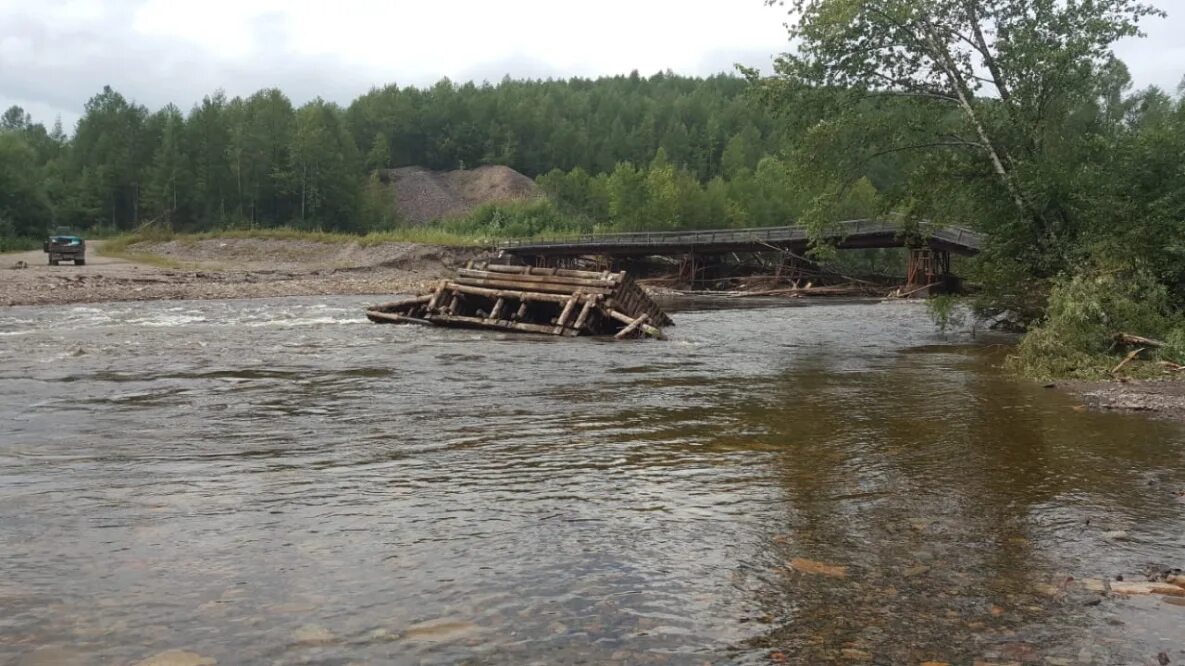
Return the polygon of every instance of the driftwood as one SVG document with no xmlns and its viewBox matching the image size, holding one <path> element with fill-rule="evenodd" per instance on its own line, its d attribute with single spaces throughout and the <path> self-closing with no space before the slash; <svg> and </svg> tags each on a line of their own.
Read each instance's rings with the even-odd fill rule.
<svg viewBox="0 0 1185 666">
<path fill-rule="evenodd" d="M 901 298 L 907 298 L 912 295 L 932 288 L 940 285 L 942 282 L 936 282 L 922 286 L 903 293 L 898 290 L 889 295 L 892 297 Z"/>
<path fill-rule="evenodd" d="M 850 285 L 844 286 L 814 286 L 808 282 L 806 286 L 742 292 L 735 292 L 730 295 L 736 298 L 785 296 L 790 297 L 817 296 L 836 296 L 859 295 L 866 292 L 862 287 Z"/>
<path fill-rule="evenodd" d="M 1162 348 L 1166 346 L 1165 342 L 1127 333 L 1116 333 L 1113 339 L 1115 343 L 1120 345 L 1131 346 L 1139 345 L 1147 347 Z"/>
<path fill-rule="evenodd" d="M 1147 349 L 1146 347 L 1140 347 L 1128 353 L 1122 361 L 1111 370 L 1111 374 L 1116 374 L 1127 364 L 1136 358 L 1141 353 Z"/>
<path fill-rule="evenodd" d="M 643 336 L 663 338 L 660 326 L 672 325 L 669 316 L 624 272 L 618 273 L 518 266 L 483 265 L 459 270 L 456 279 L 439 281 L 429 293 L 368 308 L 367 317 L 375 323 L 407 323 L 505 330 L 566 336 L 591 335 L 612 335 L 618 339 Z"/>
</svg>

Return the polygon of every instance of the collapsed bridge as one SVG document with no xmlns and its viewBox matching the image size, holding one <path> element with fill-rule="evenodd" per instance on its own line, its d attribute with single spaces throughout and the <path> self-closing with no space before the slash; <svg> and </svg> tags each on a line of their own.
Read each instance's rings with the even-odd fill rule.
<svg viewBox="0 0 1185 666">
<path fill-rule="evenodd" d="M 499 248 L 529 265 L 546 266 L 562 266 L 579 257 L 597 257 L 612 265 L 615 260 L 652 256 L 674 257 L 681 260 L 681 275 L 693 283 L 704 268 L 733 253 L 782 253 L 788 262 L 805 255 L 813 242 L 828 243 L 839 249 L 910 248 L 907 269 L 907 286 L 944 285 L 955 281 L 949 270 L 951 254 L 970 256 L 977 254 L 983 249 L 986 240 L 983 235 L 964 228 L 921 222 L 910 225 L 886 220 L 863 219 L 833 223 L 823 234 L 812 236 L 805 227 L 797 226 L 692 231 L 597 234 L 563 238 L 509 241 Z"/>
</svg>

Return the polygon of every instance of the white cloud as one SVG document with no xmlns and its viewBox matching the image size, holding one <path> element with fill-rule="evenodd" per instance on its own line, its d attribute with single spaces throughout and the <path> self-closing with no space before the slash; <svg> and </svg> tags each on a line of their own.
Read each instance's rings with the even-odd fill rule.
<svg viewBox="0 0 1185 666">
<path fill-rule="evenodd" d="M 389 83 L 428 85 L 442 77 L 496 81 L 502 77 L 594 76 L 670 69 L 685 74 L 708 74 L 729 70 L 735 62 L 766 67 L 776 53 L 786 48 L 783 9 L 767 7 L 761 0 L 601 0 L 595 3 L 554 0 L 411 2 L 403 0 L 219 0 L 180 3 L 174 0 L 5 0 L 0 8 L 0 107 L 17 102 L 48 123 L 59 112 L 70 125 L 87 99 L 107 84 L 153 109 L 171 101 L 185 108 L 219 87 L 231 95 L 247 95 L 264 86 L 279 86 L 298 103 L 318 95 L 344 104 L 374 85 Z M 1185 57 L 1177 37 L 1185 23 L 1180 16 L 1149 26 L 1150 40 L 1125 42 L 1120 49 L 1140 85 L 1155 84 L 1174 89 L 1185 70 Z"/>
</svg>

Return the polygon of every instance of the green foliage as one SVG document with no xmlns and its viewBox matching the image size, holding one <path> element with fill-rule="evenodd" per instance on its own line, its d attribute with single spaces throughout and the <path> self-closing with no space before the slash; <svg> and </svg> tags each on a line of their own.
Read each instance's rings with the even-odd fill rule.
<svg viewBox="0 0 1185 666">
<path fill-rule="evenodd" d="M 281 91 L 269 88 L 242 99 L 216 91 L 185 112 L 170 104 L 154 113 L 107 86 L 90 100 L 71 139 L 57 126 L 49 131 L 17 106 L 0 117 L 0 132 L 19 137 L 32 152 L 34 168 L 27 168 L 27 155 L 0 154 L 4 166 L 41 177 L 40 190 L 55 220 L 84 231 L 103 227 L 123 232 L 151 222 L 183 231 L 291 226 L 357 232 L 387 228 L 399 222 L 379 209 L 380 193 L 368 177 L 373 170 L 413 164 L 439 170 L 502 163 L 543 181 L 553 170 L 569 183 L 553 182 L 558 205 L 568 217 L 618 222 L 622 228 L 677 227 L 715 223 L 729 207 L 718 184 L 707 198 L 699 190 L 728 169 L 752 169 L 780 144 L 780 131 L 771 114 L 746 98 L 747 82 L 735 76 L 692 78 L 665 73 L 646 78 L 634 75 L 587 80 L 505 81 L 495 86 L 454 83 L 446 79 L 427 89 L 392 86 L 372 90 L 343 109 L 316 99 L 297 109 Z M 631 209 L 629 183 L 619 177 L 610 189 L 610 172 L 622 163 L 644 165 L 635 175 L 649 192 L 636 200 L 649 208 Z M 651 172 L 650 164 L 660 149 L 666 165 Z M 690 206 L 683 196 L 693 197 L 703 210 Z M 611 212 L 612 195 L 618 196 L 618 207 Z M 12 224 L 26 224 L 24 213 Z"/>
<path fill-rule="evenodd" d="M 592 224 L 587 218 L 566 214 L 549 200 L 533 200 L 482 205 L 468 215 L 438 223 L 437 228 L 448 233 L 471 238 L 499 238 L 573 235 L 592 231 Z"/>
<path fill-rule="evenodd" d="M 988 251 L 963 268 L 984 285 L 974 309 L 1043 323 L 1025 338 L 1014 366 L 1032 375 L 1095 374 L 1114 359 L 1108 355 L 1110 336 L 1123 326 L 1147 336 L 1168 334 L 1185 295 L 1185 102 L 1153 89 L 1131 95 L 1128 72 L 1111 50 L 1117 40 L 1138 35 L 1140 22 L 1163 13 L 1138 0 L 1033 3 L 1029 0 L 789 0 L 790 34 L 798 50 L 779 59 L 775 78 L 761 79 L 750 73 L 760 98 L 788 124 L 788 162 L 795 181 L 811 198 L 800 219 L 816 233 L 843 216 L 841 201 L 864 178 L 877 193 L 857 208 L 897 213 L 907 219 L 930 219 L 989 232 Z M 937 318 L 942 321 L 945 304 L 937 303 Z"/>
<path fill-rule="evenodd" d="M 1065 376 L 1090 378 L 1104 375 L 1118 360 L 1113 352 L 1115 334 L 1126 333 L 1152 338 L 1170 337 L 1170 345 L 1160 353 L 1177 354 L 1183 340 L 1181 330 L 1185 322 L 1170 300 L 1168 289 L 1147 271 L 1126 272 L 1109 271 L 1105 272 L 1080 272 L 1056 281 L 1050 293 L 1045 319 L 1025 336 L 1009 364 L 1027 375 L 1043 378 Z"/>
<path fill-rule="evenodd" d="M 41 171 L 35 152 L 26 139 L 16 130 L 0 130 L 0 236 L 11 238 L 36 238 L 45 235 L 53 224 L 53 212 L 47 199 L 41 178 Z"/>
<path fill-rule="evenodd" d="M 565 212 L 607 223 L 612 230 L 631 231 L 763 226 L 782 226 L 794 223 L 804 207 L 805 193 L 798 188 L 787 165 L 777 157 L 767 156 L 758 160 L 756 173 L 743 167 L 729 178 L 718 176 L 705 183 L 698 181 L 691 170 L 676 166 L 670 161 L 664 148 L 660 148 L 647 166 L 639 168 L 628 162 L 618 163 L 611 173 L 592 176 L 579 167 L 567 173 L 557 169 L 539 177 L 536 182 Z M 878 195 L 874 186 L 865 179 L 856 183 L 835 210 L 837 214 L 866 217 L 879 208 Z"/>
<path fill-rule="evenodd" d="M 933 297 L 927 300 L 928 313 L 935 324 L 944 335 L 951 329 L 962 326 L 966 320 L 966 312 L 960 297 L 945 294 Z"/>
</svg>

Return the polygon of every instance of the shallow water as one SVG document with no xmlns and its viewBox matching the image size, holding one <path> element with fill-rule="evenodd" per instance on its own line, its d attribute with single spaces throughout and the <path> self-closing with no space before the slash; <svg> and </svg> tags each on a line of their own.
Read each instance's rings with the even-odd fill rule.
<svg viewBox="0 0 1185 666">
<path fill-rule="evenodd" d="M 1057 582 L 1185 565 L 1185 433 L 1177 426 L 1121 415 L 1081 413 L 1069 397 L 1001 374 L 1002 339 L 938 334 L 918 305 L 850 303 L 757 309 L 681 311 L 669 342 L 620 343 L 373 325 L 360 317 L 365 298 L 329 298 L 153 303 L 0 310 L 0 655 L 0 663 L 53 653 L 83 663 L 127 663 L 173 647 L 192 650 L 227 663 L 294 663 L 816 663 L 1063 659 L 1065 663 L 1145 663 L 1162 650 L 1185 659 L 1185 609 L 1153 598 L 1123 600 L 1060 592 Z M 793 571 L 794 557 L 847 567 L 843 578 Z"/>
</svg>

